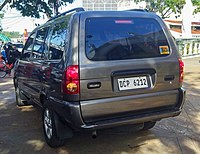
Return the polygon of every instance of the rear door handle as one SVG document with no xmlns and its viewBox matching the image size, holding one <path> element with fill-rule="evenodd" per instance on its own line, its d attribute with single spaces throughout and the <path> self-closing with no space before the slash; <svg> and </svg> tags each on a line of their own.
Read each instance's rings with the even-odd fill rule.
<svg viewBox="0 0 200 154">
<path fill-rule="evenodd" d="M 175 79 L 175 76 L 173 75 L 166 75 L 164 79 L 166 81 L 171 81 Z"/>
</svg>

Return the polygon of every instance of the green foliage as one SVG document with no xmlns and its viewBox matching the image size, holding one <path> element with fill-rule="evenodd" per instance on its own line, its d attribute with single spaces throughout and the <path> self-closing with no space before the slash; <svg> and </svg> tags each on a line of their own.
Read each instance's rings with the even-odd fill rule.
<svg viewBox="0 0 200 154">
<path fill-rule="evenodd" d="M 22 15 L 23 16 L 28 16 L 36 18 L 40 18 L 40 12 L 44 13 L 49 17 L 51 17 L 53 13 L 53 11 L 52 11 L 54 6 L 58 7 L 62 5 L 67 5 L 67 2 L 73 2 L 73 0 L 60 0 L 58 4 L 57 5 L 57 0 L 50 0 L 46 1 L 42 0 L 17 0 L 16 2 L 15 0 L 11 6 L 12 8 L 16 8 Z"/>
<path fill-rule="evenodd" d="M 194 14 L 198 13 L 199 11 L 200 13 L 200 0 L 192 0 L 193 5 L 196 7 L 194 11 Z"/>
<path fill-rule="evenodd" d="M 182 9 L 185 4 L 185 0 L 136 0 L 136 2 L 140 2 L 143 1 L 147 2 L 148 6 L 147 4 L 147 9 L 152 12 L 158 12 L 161 16 L 162 18 L 166 18 L 170 16 L 170 14 L 174 13 L 176 14 L 180 14 Z"/>
<path fill-rule="evenodd" d="M 0 18 L 2 19 L 4 17 L 4 13 L 0 13 Z"/>
<path fill-rule="evenodd" d="M 1 33 L 9 38 L 19 38 L 21 36 L 19 32 L 10 32 L 5 31 L 1 32 Z"/>
<path fill-rule="evenodd" d="M 134 1 L 139 2 L 144 1 L 148 3 L 147 9 L 152 12 L 156 12 L 160 13 L 160 14 L 162 18 L 166 18 L 170 16 L 171 13 L 180 14 L 182 9 L 186 2 L 184 1 L 186 0 L 136 0 Z M 193 4 L 196 8 L 194 11 L 194 15 L 195 14 L 199 12 L 200 12 L 200 0 L 191 0 Z"/>
</svg>

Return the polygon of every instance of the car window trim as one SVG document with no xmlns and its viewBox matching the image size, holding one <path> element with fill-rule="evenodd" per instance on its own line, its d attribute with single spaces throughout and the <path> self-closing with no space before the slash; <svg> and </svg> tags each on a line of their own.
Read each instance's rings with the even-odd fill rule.
<svg viewBox="0 0 200 154">
<path fill-rule="evenodd" d="M 46 26 L 38 28 L 36 31 L 36 37 L 35 35 L 33 46 L 31 52 L 32 50 L 31 55 L 31 56 L 30 60 L 33 61 L 41 60 L 45 60 L 45 58 L 33 58 L 33 52 L 34 46 L 36 42 L 35 43 L 37 35 L 39 30 L 46 28 L 48 28 L 48 30 L 46 34 L 44 35 L 46 35 L 43 43 L 44 45 L 46 41 L 47 42 L 47 38 L 49 33 L 50 33 L 51 25 L 46 25 Z M 46 42 L 47 46 L 47 54 L 49 52 L 48 47 L 48 45 Z"/>
</svg>

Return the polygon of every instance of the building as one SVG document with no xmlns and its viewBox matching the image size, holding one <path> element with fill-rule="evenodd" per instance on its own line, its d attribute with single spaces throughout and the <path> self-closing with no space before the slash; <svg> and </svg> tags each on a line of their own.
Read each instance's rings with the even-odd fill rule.
<svg viewBox="0 0 200 154">
<path fill-rule="evenodd" d="M 172 34 L 175 38 L 182 38 L 183 34 L 183 24 L 182 20 L 165 20 L 166 25 L 167 25 L 170 30 Z M 191 22 L 191 37 L 189 38 L 200 38 L 200 22 Z"/>
<path fill-rule="evenodd" d="M 86 10 L 100 10 L 104 11 L 109 10 L 107 11 L 118 10 L 126 10 L 135 8 L 139 9 L 138 8 L 142 9 L 146 8 L 146 4 L 145 2 L 135 3 L 135 1 L 133 0 L 82 0 L 82 7 Z"/>
<path fill-rule="evenodd" d="M 117 10 L 118 8 L 118 4 L 120 0 L 82 0 L 83 7 L 84 9 L 89 11 L 92 10 Z"/>
</svg>

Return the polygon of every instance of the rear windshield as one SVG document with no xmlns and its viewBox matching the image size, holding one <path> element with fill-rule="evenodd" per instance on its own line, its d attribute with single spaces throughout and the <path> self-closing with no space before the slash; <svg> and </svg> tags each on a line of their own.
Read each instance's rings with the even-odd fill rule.
<svg viewBox="0 0 200 154">
<path fill-rule="evenodd" d="M 91 60 L 97 61 L 116 60 L 134 59 L 145 58 L 159 57 L 166 56 L 170 54 L 169 47 L 166 37 L 159 23 L 155 19 L 149 18 L 88 18 L 86 21 L 86 36 L 85 40 L 86 48 L 86 56 Z"/>
</svg>

